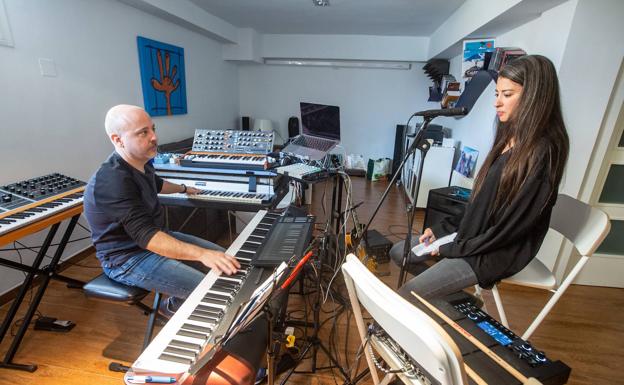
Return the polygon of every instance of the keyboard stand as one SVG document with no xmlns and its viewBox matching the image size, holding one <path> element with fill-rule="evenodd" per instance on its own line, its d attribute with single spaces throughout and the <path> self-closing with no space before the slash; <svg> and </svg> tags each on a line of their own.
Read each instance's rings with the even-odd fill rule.
<svg viewBox="0 0 624 385">
<path fill-rule="evenodd" d="M 82 211 L 82 204 L 45 219 L 40 222 L 48 222 L 51 226 L 43 244 L 37 254 L 32 266 L 25 265 L 4 259 L 0 259 L 0 265 L 24 271 L 28 273 L 0 328 L 0 343 L 4 338 L 11 326 L 19 308 L 22 303 L 36 276 L 40 277 L 41 281 L 34 297 L 28 308 L 23 321 L 9 348 L 0 364 L 0 368 L 13 369 L 34 372 L 37 368 L 37 364 L 22 364 L 14 363 L 13 359 L 40 303 L 50 280 L 54 278 L 68 283 L 68 287 L 81 288 L 84 283 L 80 281 L 57 274 L 56 269 L 62 255 L 80 216 Z M 62 221 L 72 216 L 51 261 L 48 266 L 40 268 L 46 254 Z M 39 230 L 36 222 L 32 227 L 34 231 L 28 232 L 28 227 L 14 231 L 15 237 L 9 233 L 0 240 L 3 245 Z"/>
</svg>

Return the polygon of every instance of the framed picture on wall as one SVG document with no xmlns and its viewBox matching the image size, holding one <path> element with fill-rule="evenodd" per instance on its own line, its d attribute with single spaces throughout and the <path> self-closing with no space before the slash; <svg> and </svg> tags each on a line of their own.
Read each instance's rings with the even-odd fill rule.
<svg viewBox="0 0 624 385">
<path fill-rule="evenodd" d="M 464 40 L 463 44 L 462 67 L 462 79 L 465 81 L 469 80 L 480 70 L 484 68 L 485 60 L 485 56 L 487 52 L 493 52 L 495 49 L 495 39 L 477 39 L 475 40 Z"/>
<path fill-rule="evenodd" d="M 184 52 L 183 48 L 138 36 L 137 39 L 141 79 L 145 110 L 152 116 L 187 114 L 187 109 L 185 79 Z"/>
<path fill-rule="evenodd" d="M 473 178 L 477 159 L 479 152 L 472 148 L 467 146 L 463 146 L 462 148 L 460 157 L 456 165 L 455 170 L 457 172 L 468 178 Z"/>
</svg>

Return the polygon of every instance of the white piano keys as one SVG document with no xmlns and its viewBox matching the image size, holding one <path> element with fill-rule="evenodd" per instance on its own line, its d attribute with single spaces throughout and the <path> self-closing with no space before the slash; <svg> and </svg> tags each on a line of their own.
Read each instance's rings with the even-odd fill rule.
<svg viewBox="0 0 624 385">
<path fill-rule="evenodd" d="M 203 301 L 204 296 L 208 293 L 220 292 L 210 289 L 220 276 L 211 271 L 185 301 L 180 308 L 156 336 L 131 367 L 136 374 L 155 372 L 170 374 L 178 374 L 186 372 L 190 368 L 189 358 L 182 354 L 170 351 L 165 353 L 167 348 L 174 339 L 189 344 L 200 345 L 202 351 L 207 343 L 212 342 L 214 335 L 205 339 L 189 336 L 179 335 L 178 332 L 184 324 L 200 326 L 208 325 L 199 321 L 195 321 L 188 319 L 199 305 L 208 303 Z M 226 251 L 229 255 L 235 255 L 267 212 L 263 210 L 258 212 Z M 179 358 L 181 362 L 175 362 L 158 358 L 164 353 L 173 357 Z M 209 305 L 227 311 L 234 311 L 237 309 L 228 309 L 226 305 Z"/>
<path fill-rule="evenodd" d="M 20 213 L 16 216 L 10 215 L 4 218 L 0 219 L 0 236 L 10 232 L 40 220 L 78 205 L 83 202 L 83 198 L 82 193 L 77 193 L 71 195 L 30 209 Z M 18 218 L 19 216 L 23 216 L 24 212 L 33 214 L 23 218 Z M 56 207 L 45 207 L 54 205 Z M 9 221 L 12 223 L 5 223 Z"/>
<path fill-rule="evenodd" d="M 188 187 L 193 187 L 203 191 L 201 193 L 192 195 L 180 193 L 166 194 L 158 194 L 159 197 L 189 200 L 199 200 L 246 203 L 253 204 L 260 204 L 269 200 L 274 196 L 273 186 L 267 185 L 256 185 L 256 192 L 248 192 L 249 187 L 247 183 L 224 183 L 220 182 L 167 178 L 169 182 L 177 184 L 184 184 Z"/>
</svg>

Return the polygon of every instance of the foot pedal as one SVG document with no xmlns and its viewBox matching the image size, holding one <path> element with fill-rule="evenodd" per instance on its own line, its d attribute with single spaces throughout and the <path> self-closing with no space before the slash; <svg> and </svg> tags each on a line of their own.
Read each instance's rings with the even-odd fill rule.
<svg viewBox="0 0 624 385">
<path fill-rule="evenodd" d="M 34 328 L 36 330 L 40 330 L 62 332 L 67 332 L 71 330 L 76 324 L 71 321 L 65 320 L 58 320 L 57 318 L 47 317 L 41 317 L 36 320 Z"/>
<path fill-rule="evenodd" d="M 111 362 L 109 365 L 109 370 L 112 371 L 116 372 L 120 372 L 124 373 L 130 370 L 130 367 L 116 362 Z"/>
</svg>

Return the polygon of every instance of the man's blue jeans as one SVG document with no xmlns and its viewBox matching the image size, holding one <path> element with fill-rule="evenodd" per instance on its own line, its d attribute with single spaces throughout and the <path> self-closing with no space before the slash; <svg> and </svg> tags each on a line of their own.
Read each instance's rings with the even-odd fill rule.
<svg viewBox="0 0 624 385">
<path fill-rule="evenodd" d="M 122 265 L 103 269 L 106 275 L 112 279 L 126 285 L 135 286 L 148 290 L 162 293 L 169 296 L 161 308 L 169 317 L 174 313 L 202 280 L 210 269 L 199 262 L 189 261 L 181 261 L 165 257 L 149 251 L 145 250 L 134 255 Z M 194 236 L 176 232 L 168 232 L 168 234 L 179 240 L 199 246 L 206 249 L 223 251 L 223 248 L 213 243 Z"/>
</svg>

